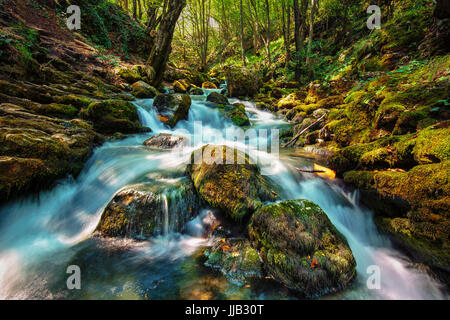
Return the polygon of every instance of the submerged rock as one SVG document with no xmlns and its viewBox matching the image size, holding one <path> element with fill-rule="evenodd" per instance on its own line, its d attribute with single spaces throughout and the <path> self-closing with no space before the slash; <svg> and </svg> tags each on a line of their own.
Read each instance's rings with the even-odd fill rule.
<svg viewBox="0 0 450 320">
<path fill-rule="evenodd" d="M 153 103 L 153 106 L 160 117 L 161 121 L 173 128 L 181 120 L 187 120 L 189 111 L 191 106 L 191 99 L 189 95 L 185 94 L 161 94 L 156 97 Z"/>
<path fill-rule="evenodd" d="M 293 289 L 305 296 L 311 298 L 341 290 L 348 286 L 356 274 L 355 268 L 356 264 L 355 260 L 345 238 L 339 233 L 319 206 L 308 200 L 296 200 L 267 205 L 261 208 L 253 214 L 248 230 L 253 246 L 259 251 L 265 267 L 269 274 L 289 288 Z"/>
<path fill-rule="evenodd" d="M 173 184 L 156 181 L 136 185 L 127 187 L 118 192 L 107 206 L 104 211 L 96 229 L 102 236 L 119 237 L 128 237 L 137 239 L 141 239 L 164 234 L 168 232 L 180 232 L 184 231 L 188 222 L 197 215 L 200 208 L 200 201 L 191 182 L 187 178 L 183 178 Z"/>
<path fill-rule="evenodd" d="M 154 149 L 164 150 L 176 148 L 176 147 L 181 146 L 186 142 L 186 138 L 181 136 L 174 136 L 169 134 L 165 134 L 163 133 L 154 136 L 146 140 L 143 144 L 148 147 Z"/>
<path fill-rule="evenodd" d="M 247 155 L 233 148 L 222 146 L 207 145 L 193 153 L 191 157 L 191 163 L 187 167 L 187 171 L 194 183 L 196 189 L 204 201 L 210 205 L 221 210 L 231 218 L 236 221 L 240 221 L 263 205 L 263 202 L 275 200 L 275 196 L 272 192 L 271 184 L 260 174 L 259 169 L 256 165 L 251 163 Z"/>
<path fill-rule="evenodd" d="M 254 278 L 263 278 L 263 272 L 262 265 L 257 252 L 250 244 L 250 242 L 246 239 L 225 239 L 216 242 L 212 247 L 205 250 L 204 255 L 207 259 L 204 264 L 206 266 L 218 269 L 224 274 L 227 280 L 238 285 L 243 285 L 248 280 Z"/>
<path fill-rule="evenodd" d="M 134 83 L 131 87 L 133 95 L 138 98 L 142 99 L 153 98 L 159 94 L 158 90 L 150 85 L 143 81 L 139 81 Z"/>
<path fill-rule="evenodd" d="M 207 101 L 220 105 L 228 105 L 229 103 L 228 99 L 223 95 L 219 93 L 215 92 L 213 92 L 207 96 Z"/>
</svg>

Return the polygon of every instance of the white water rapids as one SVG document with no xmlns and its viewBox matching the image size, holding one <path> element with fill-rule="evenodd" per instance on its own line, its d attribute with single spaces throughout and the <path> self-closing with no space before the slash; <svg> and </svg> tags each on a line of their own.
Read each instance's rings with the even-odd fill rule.
<svg viewBox="0 0 450 320">
<path fill-rule="evenodd" d="M 243 148 L 245 144 L 226 140 L 225 130 L 234 126 L 218 112 L 205 103 L 205 96 L 198 96 L 193 99 L 188 121 L 182 121 L 173 129 L 166 128 L 157 118 L 152 108 L 152 99 L 136 101 L 142 124 L 153 129 L 152 134 L 136 135 L 121 141 L 107 142 L 96 150 L 77 179 L 65 179 L 50 190 L 10 202 L 0 208 L 0 299 L 126 299 L 219 298 L 226 299 L 243 298 L 262 299 L 293 298 L 279 287 L 243 288 L 226 282 L 220 274 L 203 270 L 194 259 L 195 252 L 208 243 L 203 237 L 203 227 L 211 217 L 211 212 L 205 209 L 200 216 L 189 223 L 188 234 L 183 235 L 170 233 L 167 219 L 164 228 L 170 234 L 143 242 L 128 240 L 104 240 L 90 238 L 106 205 L 117 191 L 147 175 L 163 179 L 168 172 L 173 176 L 181 176 L 192 151 L 208 143 L 227 144 Z M 327 214 L 336 227 L 347 239 L 357 262 L 357 279 L 352 287 L 339 294 L 326 297 L 334 299 L 444 299 L 439 284 L 413 266 L 406 256 L 393 248 L 389 240 L 377 231 L 370 212 L 359 205 L 354 194 L 346 194 L 336 185 L 311 176 L 305 177 L 294 170 L 293 164 L 310 161 L 255 150 L 254 155 L 259 156 L 262 172 L 282 188 L 284 197 L 291 199 L 306 198 L 318 204 Z M 189 137 L 198 144 L 178 150 L 165 152 L 149 151 L 141 143 L 151 136 L 162 132 Z M 254 128 L 277 128 L 286 124 L 270 113 L 258 110 L 252 102 L 244 102 Z M 82 291 L 69 293 L 65 285 L 66 269 L 69 264 L 80 265 L 82 272 Z M 381 289 L 369 289 L 366 283 L 371 274 L 366 271 L 371 265 L 379 266 Z M 203 133 L 199 136 L 195 136 L 194 122 L 202 122 Z"/>
</svg>

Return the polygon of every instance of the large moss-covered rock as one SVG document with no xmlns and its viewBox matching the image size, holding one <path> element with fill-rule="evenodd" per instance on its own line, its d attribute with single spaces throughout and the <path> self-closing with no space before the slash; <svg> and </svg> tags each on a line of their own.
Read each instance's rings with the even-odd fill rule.
<svg viewBox="0 0 450 320">
<path fill-rule="evenodd" d="M 263 207 L 253 214 L 248 230 L 254 247 L 259 251 L 265 267 L 269 274 L 289 288 L 293 289 L 307 297 L 315 297 L 325 294 L 339 291 L 347 287 L 354 278 L 356 274 L 355 268 L 356 264 L 355 260 L 345 238 L 339 233 L 319 206 L 307 200 L 297 200 L 271 204 Z"/>
<path fill-rule="evenodd" d="M 344 174 L 345 182 L 358 188 L 362 194 L 361 201 L 366 205 L 374 210 L 376 215 L 376 221 L 380 227 L 388 232 L 402 245 L 418 258 L 436 269 L 445 273 L 447 279 L 450 279 L 450 245 L 449 241 L 450 227 L 450 178 L 448 172 L 450 172 L 450 159 L 440 163 L 416 166 L 407 172 L 387 171 L 350 171 Z"/>
<path fill-rule="evenodd" d="M 207 259 L 204 264 L 209 267 L 217 269 L 221 271 L 229 281 L 238 285 L 242 285 L 247 281 L 253 278 L 262 278 L 263 274 L 262 265 L 257 252 L 250 244 L 250 242 L 246 239 L 226 239 L 224 238 L 217 242 L 212 246 L 204 251 L 204 255 Z"/>
<path fill-rule="evenodd" d="M 207 98 L 207 101 L 220 105 L 228 105 L 229 103 L 228 99 L 223 95 L 219 93 L 215 92 L 213 92 L 209 94 Z"/>
<path fill-rule="evenodd" d="M 244 105 L 239 103 L 236 103 L 232 105 L 228 105 L 224 106 L 224 111 L 227 118 L 231 119 L 234 124 L 238 126 L 248 126 L 250 125 L 250 121 L 245 111 L 245 107 Z"/>
<path fill-rule="evenodd" d="M 413 151 L 414 157 L 417 162 L 421 164 L 425 164 L 434 163 L 450 159 L 450 129 L 449 127 L 450 121 L 445 122 L 445 127 L 430 127 L 421 131 L 418 135 L 415 146 Z"/>
<path fill-rule="evenodd" d="M 237 221 L 241 221 L 245 217 L 250 214 L 263 205 L 264 202 L 276 200 L 270 184 L 260 173 L 258 167 L 254 164 L 250 163 L 248 156 L 237 150 L 226 146 L 221 146 L 207 145 L 193 153 L 191 157 L 191 163 L 187 167 L 187 171 L 202 199 L 212 206 L 220 209 L 231 218 Z"/>
<path fill-rule="evenodd" d="M 208 81 L 203 83 L 202 84 L 202 88 L 205 89 L 218 89 L 218 88 L 215 83 Z"/>
<path fill-rule="evenodd" d="M 200 207 L 200 201 L 191 182 L 188 178 L 183 178 L 172 184 L 162 182 L 154 181 L 126 187 L 118 192 L 107 206 L 104 211 L 96 229 L 102 236 L 119 237 L 127 237 L 139 239 L 165 234 L 167 232 L 180 232 L 184 231 L 188 222 L 197 215 Z"/>
<path fill-rule="evenodd" d="M 146 131 L 140 124 L 138 114 L 135 106 L 131 102 L 120 100 L 106 100 L 104 101 L 91 103 L 88 108 L 79 114 L 85 119 L 93 122 L 95 130 L 106 134 L 111 134 L 116 132 L 127 133 L 136 133 Z"/>
<path fill-rule="evenodd" d="M 188 92 L 188 91 L 191 87 L 191 83 L 190 85 L 186 80 L 178 80 L 174 82 L 172 86 L 173 86 L 173 88 L 176 93 L 180 93 L 184 94 Z"/>
<path fill-rule="evenodd" d="M 125 81 L 130 84 L 134 83 L 138 81 L 142 80 L 142 78 L 137 69 L 127 68 L 122 68 L 117 71 L 117 75 Z"/>
<path fill-rule="evenodd" d="M 153 106 L 162 121 L 169 126 L 173 128 L 181 120 L 187 120 L 189 111 L 192 103 L 190 96 L 186 94 L 161 94 L 156 97 L 153 103 Z"/>
<path fill-rule="evenodd" d="M 158 90 L 143 81 L 139 81 L 134 83 L 131 87 L 133 95 L 138 98 L 143 99 L 149 98 L 153 98 L 159 94 Z"/>
<path fill-rule="evenodd" d="M 229 68 L 225 71 L 227 80 L 228 91 L 229 97 L 240 97 L 247 96 L 251 97 L 258 93 L 260 88 L 262 87 L 262 78 L 258 72 L 245 68 Z"/>
<path fill-rule="evenodd" d="M 88 124 L 81 120 L 68 121 L 34 114 L 24 108 L 9 104 L 0 104 L 0 202 L 23 194 L 29 191 L 37 191 L 48 186 L 56 180 L 68 174 L 77 175 L 81 170 L 85 162 L 91 154 L 94 148 L 104 140 L 90 128 Z"/>
</svg>

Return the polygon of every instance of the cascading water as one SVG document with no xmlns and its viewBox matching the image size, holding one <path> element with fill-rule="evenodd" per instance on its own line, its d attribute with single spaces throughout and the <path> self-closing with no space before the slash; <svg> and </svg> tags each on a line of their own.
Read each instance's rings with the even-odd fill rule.
<svg viewBox="0 0 450 320">
<path fill-rule="evenodd" d="M 293 298 L 278 286 L 257 285 L 247 288 L 228 283 L 223 276 L 198 264 L 194 253 L 207 244 L 204 226 L 210 224 L 214 215 L 207 209 L 187 225 L 187 235 L 169 233 L 170 219 L 169 205 L 165 196 L 164 236 L 142 241 L 90 238 L 104 208 L 118 190 L 137 181 L 142 177 L 150 174 L 163 177 L 166 172 L 183 176 L 185 164 L 193 150 L 208 143 L 227 144 L 244 150 L 245 144 L 227 140 L 226 130 L 234 127 L 231 121 L 225 120 L 218 110 L 212 109 L 204 103 L 206 96 L 212 90 L 207 90 L 204 96 L 194 96 L 188 121 L 182 121 L 173 129 L 166 128 L 158 119 L 152 108 L 153 99 L 135 101 L 142 124 L 153 129 L 151 134 L 136 135 L 121 141 L 109 142 L 96 150 L 78 178 L 63 180 L 51 190 L 41 192 L 38 197 L 26 197 L 9 203 L 0 208 L 0 298 L 106 299 L 215 298 L 239 298 L 262 299 Z M 301 161 L 308 165 L 309 161 L 252 149 L 252 156 L 257 157 L 263 173 L 267 175 L 282 188 L 283 196 L 290 199 L 304 198 L 312 200 L 322 207 L 336 227 L 347 239 L 356 259 L 358 275 L 353 287 L 342 293 L 325 298 L 380 299 L 431 299 L 444 298 L 437 283 L 425 274 L 412 267 L 408 259 L 393 248 L 388 240 L 378 232 L 372 221 L 371 213 L 358 205 L 353 195 L 346 194 L 336 185 L 317 178 L 301 176 L 294 168 Z M 147 150 L 141 143 L 154 134 L 163 132 L 190 137 L 191 146 L 176 151 L 160 152 Z M 254 128 L 277 128 L 285 124 L 270 113 L 259 110 L 250 102 L 231 100 L 244 103 Z M 79 265 L 83 274 L 82 290 L 68 291 L 65 287 L 65 269 L 72 264 Z M 378 266 L 381 273 L 381 289 L 370 290 L 367 286 L 368 266 Z M 202 122 L 202 132 L 196 132 L 195 122 Z"/>
<path fill-rule="evenodd" d="M 166 195 L 162 195 L 163 199 L 163 203 L 164 221 L 164 228 L 163 226 L 164 235 L 168 235 L 169 233 L 169 211 L 167 197 Z"/>
</svg>

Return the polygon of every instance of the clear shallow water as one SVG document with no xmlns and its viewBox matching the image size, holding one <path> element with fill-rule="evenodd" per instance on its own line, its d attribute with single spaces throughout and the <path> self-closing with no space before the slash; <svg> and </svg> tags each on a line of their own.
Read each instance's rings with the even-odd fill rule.
<svg viewBox="0 0 450 320">
<path fill-rule="evenodd" d="M 204 230 L 213 213 L 207 208 L 189 224 L 187 234 L 169 234 L 142 242 L 122 240 L 91 238 L 104 208 L 118 190 L 148 177 L 166 181 L 182 176 L 185 165 L 192 151 L 208 143 L 225 144 L 246 150 L 261 167 L 263 173 L 280 186 L 283 199 L 307 198 L 320 205 L 340 232 L 345 235 L 356 259 L 358 275 L 353 287 L 339 294 L 326 297 L 332 299 L 444 299 L 437 282 L 412 267 L 410 261 L 401 253 L 393 249 L 390 242 L 376 230 L 369 211 L 359 206 L 355 194 L 347 194 L 336 185 L 311 176 L 301 176 L 293 167 L 310 165 L 309 160 L 280 156 L 275 148 L 273 153 L 268 153 L 263 149 L 247 149 L 244 143 L 228 139 L 227 130 L 238 130 L 216 110 L 204 104 L 205 96 L 193 97 L 193 102 L 188 121 L 182 121 L 173 129 L 166 128 L 157 119 L 151 107 L 153 101 L 149 99 L 136 102 L 142 124 L 153 129 L 153 133 L 133 136 L 122 141 L 108 142 L 96 150 L 77 180 L 66 179 L 51 190 L 41 192 L 38 197 L 27 197 L 10 203 L 0 208 L 0 298 L 7 299 L 257 299 L 294 299 L 293 294 L 272 281 L 251 282 L 249 287 L 240 287 L 230 283 L 220 274 L 202 266 L 197 256 L 200 248 L 208 245 Z M 150 151 L 142 146 L 142 142 L 154 134 L 164 132 L 189 137 L 191 145 L 178 150 L 165 152 Z M 283 122 L 270 113 L 258 110 L 249 102 L 244 101 L 254 129 L 272 129 L 284 126 Z M 66 287 L 66 267 L 74 264 L 80 266 L 82 275 L 82 289 L 69 291 Z M 365 284 L 368 278 L 367 267 L 377 264 L 381 273 L 381 289 L 369 290 Z M 255 147 L 270 141 L 270 134 L 266 137 L 248 137 Z M 197 130 L 201 120 L 202 130 Z"/>
</svg>

